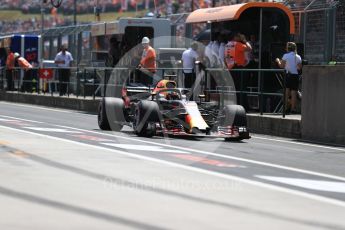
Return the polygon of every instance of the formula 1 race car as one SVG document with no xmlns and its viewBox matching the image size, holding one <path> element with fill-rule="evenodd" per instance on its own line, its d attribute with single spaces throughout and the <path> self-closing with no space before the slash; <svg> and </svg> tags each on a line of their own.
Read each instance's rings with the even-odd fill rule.
<svg viewBox="0 0 345 230">
<path fill-rule="evenodd" d="M 171 80 L 160 80 L 154 88 L 155 89 L 129 97 L 124 88 L 122 94 L 122 98 L 108 97 L 103 97 L 99 104 L 98 117 L 98 124 L 101 130 L 111 130 L 118 131 L 122 129 L 123 125 L 129 125 L 133 127 L 135 133 L 139 136 L 151 137 L 155 135 L 191 136 L 204 137 L 220 137 L 229 140 L 233 139 L 237 140 L 248 139 L 250 138 L 247 128 L 246 114 L 244 108 L 239 105 L 227 105 L 220 109 L 219 106 L 205 102 L 188 101 L 189 91 L 185 89 L 176 88 L 176 82 Z"/>
</svg>

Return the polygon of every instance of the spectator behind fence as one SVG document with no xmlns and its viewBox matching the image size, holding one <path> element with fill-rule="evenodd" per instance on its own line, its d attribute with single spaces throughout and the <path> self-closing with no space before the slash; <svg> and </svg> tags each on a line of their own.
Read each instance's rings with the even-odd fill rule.
<svg viewBox="0 0 345 230">
<path fill-rule="evenodd" d="M 69 84 L 71 72 L 70 67 L 72 66 L 73 58 L 70 52 L 67 51 L 67 47 L 65 44 L 61 46 L 60 51 L 56 56 L 55 59 L 55 65 L 56 63 L 58 68 L 59 88 L 59 92 L 60 96 L 65 95 L 67 92 L 68 82 Z"/>
<path fill-rule="evenodd" d="M 183 70 L 184 76 L 184 87 L 186 88 L 190 88 L 192 87 L 194 82 L 195 82 L 196 77 L 195 70 L 195 62 L 199 57 L 198 52 L 197 54 L 198 44 L 195 42 L 194 41 L 189 49 L 184 51 L 182 55 Z"/>
<path fill-rule="evenodd" d="M 297 89 L 298 91 L 299 81 L 299 77 L 298 70 L 302 69 L 302 61 L 301 57 L 297 54 L 297 48 L 296 44 L 292 42 L 288 42 L 286 46 L 286 51 L 288 52 L 284 54 L 281 60 L 278 58 L 276 58 L 276 61 L 280 68 L 285 68 L 286 72 L 286 79 L 285 83 L 286 87 L 285 96 L 285 100 L 287 111 L 288 112 L 290 112 L 290 108 L 288 108 L 288 102 L 290 95 L 291 97 L 291 113 L 296 113 Z"/>
<path fill-rule="evenodd" d="M 23 80 L 22 91 L 27 92 L 32 92 L 33 84 L 32 86 L 33 74 L 32 70 L 33 66 L 23 57 L 21 57 L 19 53 L 14 53 L 15 62 L 15 66 L 17 66 L 23 69 L 24 69 L 24 76 Z"/>
<path fill-rule="evenodd" d="M 14 73 L 15 59 L 14 53 L 9 49 L 11 48 L 7 48 L 7 52 L 6 67 L 6 72 L 7 86 L 7 90 L 11 91 L 11 89 L 12 91 L 14 86 L 13 83 L 13 77 Z"/>
</svg>

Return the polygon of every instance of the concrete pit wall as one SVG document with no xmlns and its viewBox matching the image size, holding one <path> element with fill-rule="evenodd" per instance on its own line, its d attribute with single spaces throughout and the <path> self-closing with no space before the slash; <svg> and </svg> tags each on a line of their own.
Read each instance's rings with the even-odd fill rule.
<svg viewBox="0 0 345 230">
<path fill-rule="evenodd" d="M 339 66 L 305 66 L 303 71 L 302 90 L 303 94 L 302 105 L 302 119 L 301 123 L 302 127 L 302 139 L 345 145 L 345 66 Z"/>
<path fill-rule="evenodd" d="M 7 93 L 3 91 L 0 91 L 0 100 L 11 102 L 31 104 L 35 105 L 46 106 L 56 108 L 60 108 L 74 110 L 82 111 L 94 114 L 96 115 L 99 102 L 99 100 L 86 99 L 80 98 L 53 97 L 49 96 L 49 94 L 45 95 L 29 94 L 18 94 L 14 92 L 12 93 Z"/>
</svg>

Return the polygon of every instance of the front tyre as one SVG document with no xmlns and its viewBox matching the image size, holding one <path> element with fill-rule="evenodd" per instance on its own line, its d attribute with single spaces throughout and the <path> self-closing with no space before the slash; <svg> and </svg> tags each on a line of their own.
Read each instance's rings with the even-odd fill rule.
<svg viewBox="0 0 345 230">
<path fill-rule="evenodd" d="M 98 124 L 101 130 L 107 130 L 120 131 L 123 127 L 124 122 L 125 124 L 124 113 L 124 104 L 122 98 L 103 97 L 99 105 L 98 116 Z"/>
<path fill-rule="evenodd" d="M 238 105 L 228 105 L 224 107 L 223 112 L 223 118 L 222 125 L 225 126 L 247 127 L 247 119 L 245 110 L 242 106 Z"/>
<path fill-rule="evenodd" d="M 98 109 L 98 125 L 101 130 L 111 130 L 108 120 L 105 107 L 105 100 L 103 97 L 99 104 Z"/>
<path fill-rule="evenodd" d="M 222 126 L 227 127 L 231 126 L 232 127 L 238 128 L 239 136 L 237 137 L 228 137 L 224 139 L 227 141 L 240 141 L 244 139 L 248 139 L 250 138 L 249 133 L 247 129 L 247 119 L 245 110 L 242 106 L 238 105 L 229 105 L 225 106 L 222 112 L 223 112 L 223 118 L 221 124 Z"/>
</svg>

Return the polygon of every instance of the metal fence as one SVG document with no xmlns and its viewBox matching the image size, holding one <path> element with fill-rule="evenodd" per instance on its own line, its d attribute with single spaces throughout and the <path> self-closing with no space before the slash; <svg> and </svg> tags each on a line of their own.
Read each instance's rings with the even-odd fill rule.
<svg viewBox="0 0 345 230">
<path fill-rule="evenodd" d="M 345 20 L 345 5 L 344 1 L 328 0 L 305 0 L 301 1 L 291 0 L 286 0 L 284 4 L 290 7 L 295 19 L 295 28 L 296 32 L 294 40 L 304 45 L 304 51 L 305 57 L 309 62 L 311 64 L 326 64 L 332 60 L 336 60 L 339 62 L 345 62 L 345 30 L 344 26 Z"/>
<path fill-rule="evenodd" d="M 223 94 L 235 93 L 237 96 L 237 104 L 243 105 L 247 110 L 258 111 L 261 115 L 265 113 L 282 114 L 285 118 L 285 87 L 285 79 L 286 75 L 285 70 L 281 69 L 234 69 L 229 72 L 234 80 L 234 84 L 235 88 L 226 86 L 219 86 L 211 88 L 206 87 L 205 92 L 216 93 L 220 94 L 220 99 L 224 98 Z M 207 82 L 207 76 L 215 72 L 229 71 L 225 69 L 208 68 L 205 73 L 206 79 Z M 220 104 L 224 105 L 221 99 Z"/>
<path fill-rule="evenodd" d="M 17 68 L 13 71 L 13 87 L 9 86 L 8 76 L 6 76 L 6 69 L 2 68 L 0 72 L 0 89 L 18 93 L 42 94 L 57 97 L 61 96 L 89 98 L 94 100 L 106 96 L 114 96 L 110 89 L 116 89 L 118 94 L 121 94 L 121 88 L 125 86 L 133 91 L 140 89 L 139 91 L 145 90 L 150 91 L 150 87 L 137 83 L 138 80 L 134 73 L 139 70 L 135 68 L 96 68 L 92 67 L 84 68 L 69 68 L 71 75 L 69 79 L 58 78 L 58 72 L 59 68 L 52 68 L 55 76 L 49 79 L 43 78 L 41 72 L 46 69 L 33 68 L 29 76 L 24 70 Z M 230 76 L 227 69 L 217 68 L 208 68 L 201 70 L 203 73 L 201 81 L 197 83 L 201 87 L 201 92 L 205 94 L 209 100 L 217 101 L 221 106 L 227 103 L 223 99 L 228 95 L 237 96 L 237 101 L 232 101 L 246 107 L 246 109 L 253 112 L 279 114 L 285 115 L 285 71 L 281 69 L 248 69 L 230 70 Z M 184 88 L 182 68 L 158 68 L 154 78 L 156 83 L 162 78 L 175 80 L 180 88 Z M 231 76 L 235 79 L 234 84 L 212 84 L 212 82 L 217 82 L 222 75 L 221 73 L 228 73 L 227 77 Z M 60 92 L 64 84 L 66 87 L 66 92 Z"/>
</svg>

